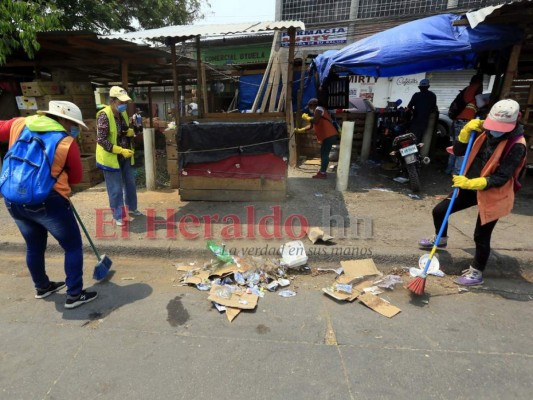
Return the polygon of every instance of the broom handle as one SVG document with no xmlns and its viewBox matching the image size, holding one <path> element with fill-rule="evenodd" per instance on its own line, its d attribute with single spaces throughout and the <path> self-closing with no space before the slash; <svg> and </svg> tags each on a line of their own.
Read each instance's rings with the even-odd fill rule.
<svg viewBox="0 0 533 400">
<path fill-rule="evenodd" d="M 434 243 L 433 247 L 430 253 L 422 274 L 424 276 L 426 275 L 433 256 L 436 251 L 439 242 L 446 226 L 454 204 L 456 198 L 459 191 L 459 187 L 455 187 L 453 192 L 452 197 L 439 231 Z M 476 131 L 472 131 L 469 140 L 465 154 L 462 163 L 459 175 L 463 175 L 466 168 L 466 166 L 475 137 Z"/>
<path fill-rule="evenodd" d="M 90 236 L 83 223 L 73 204 L 69 199 L 70 204 L 76 218 L 78 222 L 85 234 L 90 244 L 90 245 L 98 260 L 100 260 L 100 255 L 92 241 Z"/>
</svg>

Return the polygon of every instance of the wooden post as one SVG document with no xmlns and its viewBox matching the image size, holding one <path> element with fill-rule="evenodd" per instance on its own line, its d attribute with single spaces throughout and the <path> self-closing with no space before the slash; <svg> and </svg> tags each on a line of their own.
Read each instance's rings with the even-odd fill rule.
<svg viewBox="0 0 533 400">
<path fill-rule="evenodd" d="M 355 121 L 345 121 L 342 126 L 342 132 L 341 136 L 339 157 L 337 174 L 336 187 L 336 191 L 347 191 L 349 176 L 351 161 L 353 137 L 355 124 Z"/>
<path fill-rule="evenodd" d="M 121 63 L 121 74 L 122 86 L 127 92 L 128 88 L 128 63 L 123 61 Z"/>
<path fill-rule="evenodd" d="M 264 88 L 264 86 L 267 81 L 272 65 L 273 60 L 275 56 L 276 51 L 276 47 L 279 36 L 279 31 L 275 31 L 272 44 L 271 51 L 268 63 L 266 68 L 260 85 L 255 99 L 251 111 L 252 113 L 256 112 L 261 94 Z"/>
<path fill-rule="evenodd" d="M 202 62 L 201 57 L 200 40 L 200 36 L 196 36 L 196 46 L 197 68 L 197 91 L 196 95 L 197 99 L 199 118 L 203 117 L 205 111 L 204 106 L 203 95 L 204 95 L 203 91 L 203 87 L 206 83 L 202 81 Z"/>
<path fill-rule="evenodd" d="M 296 28 L 289 28 L 288 32 L 289 34 L 289 50 L 287 72 L 287 80 L 285 100 L 286 104 L 285 108 L 287 127 L 290 139 L 289 142 L 289 165 L 293 167 L 297 166 L 297 160 L 296 141 L 293 133 L 294 129 L 294 119 L 292 103 L 292 89 L 294 65 L 295 46 Z"/>
<path fill-rule="evenodd" d="M 521 48 L 522 44 L 517 44 L 513 46 L 505 74 L 501 92 L 500 99 L 503 99 L 508 97 L 510 93 L 510 88 L 511 90 L 513 80 L 516 75 Z"/>
<path fill-rule="evenodd" d="M 428 125 L 422 139 L 422 143 L 425 145 L 422 147 L 420 152 L 422 157 L 427 157 L 429 154 L 432 147 L 432 142 L 434 137 L 435 131 L 436 123 L 438 116 L 436 112 L 432 112 L 429 117 Z"/>
<path fill-rule="evenodd" d="M 173 93 L 175 108 L 175 117 L 176 129 L 177 135 L 179 135 L 180 119 L 180 106 L 178 86 L 178 79 L 176 61 L 176 41 L 172 38 L 170 43 L 171 51 L 172 64 L 173 78 L 173 85 L 174 95 Z M 179 166 L 179 141 L 176 142 L 177 152 L 176 162 Z M 179 174 L 178 175 L 177 189 L 180 187 Z"/>
<path fill-rule="evenodd" d="M 208 104 L 207 85 L 206 76 L 205 65 L 202 61 L 201 67 L 202 83 L 202 91 L 203 109 L 205 113 L 208 113 L 209 109 Z M 198 115 L 202 115 L 204 114 L 200 114 Z"/>
</svg>

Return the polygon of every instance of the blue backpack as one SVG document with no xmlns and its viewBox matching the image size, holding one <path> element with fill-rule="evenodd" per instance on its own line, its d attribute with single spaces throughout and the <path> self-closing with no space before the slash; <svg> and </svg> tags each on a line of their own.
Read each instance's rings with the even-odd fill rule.
<svg viewBox="0 0 533 400">
<path fill-rule="evenodd" d="M 8 201 L 18 204 L 33 205 L 41 203 L 47 198 L 63 169 L 57 176 L 52 176 L 52 165 L 58 144 L 67 136 L 66 132 L 55 131 L 35 133 L 25 127 L 16 141 L 5 156 L 0 177 L 0 190 L 2 194 Z"/>
</svg>

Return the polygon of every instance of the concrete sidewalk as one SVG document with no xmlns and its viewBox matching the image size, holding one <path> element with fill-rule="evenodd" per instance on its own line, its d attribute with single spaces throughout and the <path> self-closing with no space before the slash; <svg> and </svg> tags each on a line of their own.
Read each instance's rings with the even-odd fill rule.
<svg viewBox="0 0 533 400">
<path fill-rule="evenodd" d="M 416 246 L 418 240 L 433 233 L 431 211 L 434 205 L 450 192 L 450 178 L 430 168 L 424 169 L 422 177 L 423 190 L 418 199 L 414 199 L 407 185 L 393 182 L 394 173 L 369 164 L 356 169 L 357 175 L 350 177 L 348 192 L 335 192 L 335 174 L 330 174 L 329 180 L 319 181 L 310 178 L 317 166 L 305 165 L 289 171 L 289 193 L 286 201 L 281 203 L 181 202 L 177 190 L 163 189 L 153 192 L 139 190 L 139 207 L 145 214 L 122 228 L 113 226 L 104 184 L 74 195 L 72 200 L 101 252 L 113 256 L 121 255 L 170 258 L 178 256 L 193 259 L 206 255 L 206 240 L 211 239 L 224 244 L 229 252 L 247 255 L 273 256 L 282 245 L 301 233 L 300 223 L 320 227 L 334 235 L 334 246 L 313 245 L 307 238 L 303 239 L 311 267 L 314 262 L 330 262 L 333 267 L 341 260 L 372 257 L 381 269 L 417 266 L 419 257 L 425 253 Z M 533 243 L 530 232 L 533 225 L 533 177 L 529 173 L 517 198 L 513 214 L 499 221 L 495 229 L 492 242 L 493 250 L 487 269 L 488 274 L 494 276 L 518 276 L 533 279 Z M 439 252 L 442 269 L 449 273 L 458 273 L 469 265 L 474 252 L 473 233 L 477 212 L 475 207 L 452 216 L 449 225 L 448 250 Z M 0 207 L 1 243 L 3 249 L 22 251 L 25 246 L 19 231 L 4 207 Z M 52 238 L 49 244 L 49 251 L 61 251 Z M 91 259 L 90 248 L 86 245 L 87 259 Z"/>
</svg>

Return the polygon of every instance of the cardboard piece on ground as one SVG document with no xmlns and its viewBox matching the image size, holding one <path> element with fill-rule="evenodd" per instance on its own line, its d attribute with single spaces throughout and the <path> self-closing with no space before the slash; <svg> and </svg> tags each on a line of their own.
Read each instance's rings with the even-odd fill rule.
<svg viewBox="0 0 533 400">
<path fill-rule="evenodd" d="M 224 277 L 228 275 L 232 274 L 235 272 L 239 272 L 243 273 L 247 271 L 250 267 L 250 266 L 246 264 L 239 267 L 237 265 L 233 264 L 229 264 L 219 268 L 212 272 L 209 276 L 212 277 L 214 276 L 219 277 Z"/>
<path fill-rule="evenodd" d="M 184 278 L 184 283 L 193 285 L 197 285 L 204 282 L 208 280 L 209 276 L 209 273 L 205 271 L 202 271 L 197 274 L 189 277 Z"/>
<path fill-rule="evenodd" d="M 332 236 L 325 234 L 323 230 L 318 227 L 310 227 L 307 232 L 307 236 L 312 243 L 314 244 L 319 240 L 323 240 L 321 241 L 326 242 L 334 238 Z"/>
<path fill-rule="evenodd" d="M 217 289 L 223 287 L 219 285 L 212 285 L 209 295 L 208 300 L 213 301 L 224 306 L 229 307 L 241 309 L 253 309 L 257 306 L 258 300 L 258 296 L 254 294 L 248 294 L 244 292 L 237 292 L 233 293 L 230 299 L 223 298 L 216 295 Z"/>
<path fill-rule="evenodd" d="M 235 318 L 241 311 L 240 309 L 231 307 L 226 307 L 226 316 L 230 323 L 231 322 L 235 319 Z"/>
<path fill-rule="evenodd" d="M 390 319 L 402 311 L 397 307 L 374 295 L 369 293 L 366 293 L 359 296 L 358 300 L 373 310 L 389 318 Z"/>
<path fill-rule="evenodd" d="M 373 259 L 364 259 L 360 260 L 355 260 L 341 261 L 341 265 L 345 273 L 337 278 L 337 282 L 344 284 L 349 284 L 353 282 L 357 279 L 367 276 L 381 275 L 381 272 L 377 268 L 374 263 Z"/>
<path fill-rule="evenodd" d="M 307 159 L 304 163 L 304 165 L 319 165 L 321 164 L 321 160 L 317 158 L 313 159 Z"/>
<path fill-rule="evenodd" d="M 344 292 L 338 291 L 334 291 L 329 288 L 323 288 L 322 291 L 329 296 L 341 301 L 345 301 L 352 302 L 360 296 L 365 288 L 372 286 L 372 281 L 363 281 L 352 287 L 352 293 L 350 294 Z"/>
<path fill-rule="evenodd" d="M 193 271 L 201 268 L 197 266 L 182 265 L 178 265 L 176 268 L 177 271 L 186 272 Z"/>
</svg>

